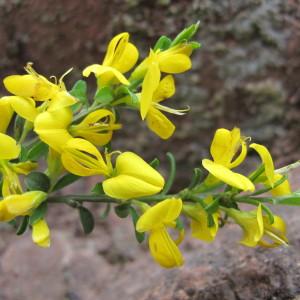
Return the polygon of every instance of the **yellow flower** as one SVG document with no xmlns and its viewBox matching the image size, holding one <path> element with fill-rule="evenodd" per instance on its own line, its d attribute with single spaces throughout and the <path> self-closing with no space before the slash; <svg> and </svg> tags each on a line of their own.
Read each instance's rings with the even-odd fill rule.
<svg viewBox="0 0 300 300">
<path fill-rule="evenodd" d="M 211 145 L 210 151 L 214 161 L 207 159 L 202 159 L 202 164 L 205 169 L 209 171 L 209 173 L 219 180 L 231 186 L 235 187 L 244 191 L 254 191 L 255 187 L 253 183 L 246 177 L 238 173 L 231 171 L 231 168 L 237 167 L 238 165 L 242 163 L 246 156 L 247 152 L 246 144 L 240 134 L 240 130 L 237 128 L 235 128 L 231 131 L 222 128 L 217 130 Z M 241 147 L 241 153 L 234 159 L 234 158 Z M 209 180 L 212 178 L 208 178 L 208 182 Z M 215 181 L 214 177 L 212 181 Z"/>
<path fill-rule="evenodd" d="M 43 248 L 47 248 L 50 247 L 50 231 L 46 221 L 44 220 L 46 219 L 40 219 L 40 220 L 33 224 L 32 227 L 32 239 L 34 243 Z"/>
<path fill-rule="evenodd" d="M 89 142 L 83 139 L 73 138 L 69 139 L 63 148 L 61 154 L 61 160 L 63 165 L 69 172 L 79 176 L 107 175 L 110 173 L 108 167 L 104 161 L 101 154 L 95 146 Z"/>
<path fill-rule="evenodd" d="M 138 59 L 138 50 L 133 44 L 129 42 L 129 35 L 126 31 L 114 37 L 109 44 L 107 50 L 105 57 L 101 65 L 99 64 L 94 64 L 87 67 L 83 70 L 83 76 L 87 77 L 93 72 L 97 78 L 98 86 L 104 86 L 109 84 L 112 80 L 116 80 L 125 85 L 129 85 L 129 81 L 125 78 L 123 74 L 130 70 L 136 63 Z"/>
<path fill-rule="evenodd" d="M 230 131 L 223 128 L 221 128 L 216 131 L 210 149 L 211 154 L 215 163 L 220 164 L 226 167 L 231 169 L 241 164 L 244 160 L 247 154 L 247 148 L 246 144 L 244 140 L 241 136 L 239 128 L 234 128 Z M 234 158 L 241 148 L 240 154 L 234 159 Z"/>
<path fill-rule="evenodd" d="M 275 172 L 274 164 L 273 161 L 272 157 L 270 153 L 266 147 L 262 145 L 254 143 L 250 144 L 250 148 L 254 149 L 259 155 L 264 165 L 265 169 L 264 173 L 267 178 L 267 182 L 266 184 L 271 187 L 273 187 L 276 182 L 280 180 L 280 179 L 284 176 L 280 174 Z M 288 195 L 292 192 L 291 191 L 290 185 L 288 180 L 285 180 L 285 181 L 275 188 L 273 188 L 271 192 L 273 196 L 279 196 Z"/>
<path fill-rule="evenodd" d="M 192 63 L 190 57 L 192 53 L 192 46 L 188 43 L 182 43 L 177 45 L 166 50 L 162 51 L 160 49 L 155 51 L 155 52 L 151 49 L 148 57 L 135 69 L 130 78 L 130 80 L 135 80 L 143 78 L 152 62 L 154 56 L 157 63 L 159 71 L 170 74 L 175 74 L 182 73 L 189 70 L 192 66 Z"/>
<path fill-rule="evenodd" d="M 58 110 L 62 108 L 71 106 L 77 102 L 77 100 L 67 92 L 66 88 L 63 82 L 64 76 L 70 72 L 70 70 L 63 74 L 57 83 L 53 83 L 51 82 L 43 76 L 39 74 L 33 69 L 31 64 L 27 64 L 25 68 L 28 74 L 24 75 L 12 75 L 5 78 L 3 82 L 5 87 L 13 96 L 2 97 L 2 99 L 9 102 L 16 113 L 27 120 L 33 122 L 39 113 L 44 110 L 53 111 Z M 38 108 L 36 106 L 36 101 L 44 102 L 45 103 Z"/>
<path fill-rule="evenodd" d="M 24 164 L 13 164 L 8 161 L 18 158 L 21 150 L 20 145 L 18 145 L 16 141 L 11 137 L 5 134 L 0 133 L 0 171 L 3 177 L 2 190 L 3 197 L 11 194 L 20 193 L 22 190 L 20 182 L 17 173 L 26 174 Z M 34 163 L 34 167 L 36 166 Z"/>
<path fill-rule="evenodd" d="M 155 261 L 163 267 L 167 268 L 178 267 L 182 265 L 184 261 L 181 253 L 177 246 L 168 233 L 167 229 L 168 227 L 175 228 L 176 220 L 180 215 L 182 208 L 182 199 L 170 198 L 159 203 L 148 209 L 138 220 L 136 227 L 137 232 L 149 232 L 149 246 L 151 254 Z"/>
<path fill-rule="evenodd" d="M 6 101 L 1 98 L 0 99 L 0 117 L 1 115 L 0 122 L 0 133 L 5 133 L 13 115 L 13 110 L 9 102 L 10 101 Z"/>
<path fill-rule="evenodd" d="M 47 194 L 41 191 L 31 191 L 21 194 L 15 194 L 4 197 L 4 199 L 0 201 L 0 221 L 6 222 L 11 220 L 18 216 L 30 215 L 32 211 L 40 205 L 46 198 Z"/>
<path fill-rule="evenodd" d="M 62 108 L 62 109 L 50 112 L 48 111 L 42 113 L 37 116 L 34 122 L 34 130 L 38 135 L 41 140 L 48 145 L 57 152 L 61 153 L 64 147 L 69 140 L 73 138 L 67 129 L 71 123 L 73 118 L 72 112 L 70 108 Z"/>
<path fill-rule="evenodd" d="M 120 124 L 116 124 L 116 119 L 114 113 L 106 109 L 99 109 L 87 115 L 79 124 L 73 125 L 70 128 L 70 133 L 75 137 L 81 137 L 89 141 L 95 145 L 100 146 L 106 145 L 112 138 L 113 131 L 121 128 L 123 126 Z"/>
<path fill-rule="evenodd" d="M 207 213 L 204 209 L 200 204 L 187 204 L 182 207 L 184 212 L 191 220 L 192 237 L 208 242 L 212 242 L 215 238 L 219 227 L 218 218 L 219 220 L 219 213 L 217 212 L 212 214 L 213 219 L 214 223 L 210 228 L 208 225 L 208 217 Z M 210 196 L 203 201 L 207 204 L 211 203 L 212 197 Z"/>
<path fill-rule="evenodd" d="M 261 204 L 254 210 L 250 211 L 241 211 L 233 208 L 227 209 L 224 208 L 225 212 L 232 218 L 234 219 L 236 223 L 240 225 L 243 230 L 244 235 L 240 243 L 246 246 L 251 247 L 255 247 L 263 236 L 264 232 L 264 224 Z"/>
<path fill-rule="evenodd" d="M 89 141 L 95 145 L 100 146 L 107 144 L 111 140 L 113 131 L 121 128 L 121 125 L 115 123 L 115 116 L 111 111 L 104 109 L 97 110 L 87 115 L 81 123 L 75 125 L 71 125 L 73 118 L 72 112 L 70 108 L 62 108 L 62 109 L 50 112 L 48 111 L 39 114 L 34 123 L 34 131 L 39 135 L 40 139 L 50 146 L 51 148 L 60 153 L 67 142 L 74 137 L 82 137 Z"/>
<path fill-rule="evenodd" d="M 274 222 L 275 223 L 271 224 L 269 218 L 266 216 L 263 217 L 264 229 L 264 234 L 260 241 L 259 240 L 258 245 L 266 248 L 270 248 L 277 247 L 283 245 L 288 245 L 288 240 L 286 236 L 286 227 L 285 223 L 283 219 L 276 215 L 274 215 Z"/>
<path fill-rule="evenodd" d="M 140 99 L 140 109 L 142 120 L 146 119 L 147 124 L 150 129 L 151 130 L 163 139 L 167 139 L 174 133 L 175 125 L 160 111 L 163 111 L 174 114 L 179 115 L 183 115 L 185 110 L 177 110 L 161 105 L 160 102 L 164 101 L 164 100 L 173 96 L 175 92 L 175 88 L 174 79 L 172 75 L 165 76 L 160 82 L 160 73 L 157 62 L 153 59 L 153 63 L 149 65 L 148 69 L 143 81 L 142 86 L 142 90 L 140 95 L 138 95 Z"/>
<path fill-rule="evenodd" d="M 125 152 L 117 156 L 115 168 L 112 168 L 109 156 L 107 158 L 107 162 L 110 172 L 109 178 L 103 181 L 103 187 L 105 194 L 114 198 L 125 200 L 140 197 L 152 195 L 156 194 L 161 191 L 164 185 L 164 178 L 153 168 L 137 155 L 131 152 Z"/>
</svg>

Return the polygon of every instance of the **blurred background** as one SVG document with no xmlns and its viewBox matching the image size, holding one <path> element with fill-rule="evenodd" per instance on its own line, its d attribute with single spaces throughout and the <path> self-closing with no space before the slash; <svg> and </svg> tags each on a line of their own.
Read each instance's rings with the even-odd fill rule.
<svg viewBox="0 0 300 300">
<path fill-rule="evenodd" d="M 278 167 L 299 159 L 300 137 L 300 0 L 224 0 L 220 1 L 206 0 L 87 0 L 83 1 L 75 0 L 0 0 L 0 77 L 23 72 L 23 66 L 29 61 L 33 62 L 37 71 L 47 76 L 54 75 L 59 76 L 71 67 L 75 69 L 68 77 L 66 85 L 70 88 L 81 76 L 81 70 L 88 65 L 101 62 L 108 42 L 117 33 L 128 31 L 131 35 L 131 41 L 139 47 L 141 58 L 148 54 L 149 49 L 162 34 L 173 37 L 181 30 L 197 20 L 201 21 L 200 31 L 196 37 L 203 47 L 194 54 L 192 71 L 176 77 L 177 95 L 168 103 L 173 107 L 179 108 L 189 105 L 192 110 L 185 116 L 171 117 L 177 126 L 177 131 L 169 141 L 162 141 L 148 130 L 135 113 L 129 112 L 122 118 L 124 129 L 115 134 L 114 149 L 134 150 L 150 161 L 157 156 L 165 163 L 164 152 L 172 151 L 179 162 L 178 187 L 188 182 L 192 168 L 199 165 L 201 158 L 207 157 L 210 143 L 215 129 L 221 127 L 231 128 L 238 125 L 246 136 L 251 136 L 256 142 L 263 143 L 271 148 Z M 36 250 L 41 261 L 53 258 L 53 268 L 61 269 L 61 264 L 54 258 L 63 256 L 70 271 L 47 278 L 47 267 L 38 271 L 46 276 L 42 281 L 33 281 L 33 285 L 16 288 L 13 292 L 0 292 L 0 299 L 19 299 L 20 294 L 28 295 L 23 299 L 39 299 L 40 295 L 46 295 L 46 299 L 92 299 L 88 293 L 100 287 L 98 282 L 106 280 L 104 273 L 109 271 L 110 260 L 121 262 L 134 260 L 135 255 L 129 251 L 141 251 L 126 245 L 133 241 L 129 239 L 126 229 L 112 230 L 102 224 L 96 228 L 103 234 L 99 245 L 99 236 L 93 233 L 94 239 L 82 238 L 79 226 L 73 226 L 78 219 L 74 211 L 66 215 L 60 206 L 52 215 L 61 215 L 54 225 L 58 230 L 57 242 L 51 255 L 32 248 L 30 238 L 25 239 L 12 237 L 8 229 L 7 240 L 4 229 L 2 251 L 5 256 L 4 270 L 13 277 L 3 277 L 1 285 L 17 280 L 20 287 L 35 263 L 36 255 L 27 261 L 29 270 L 22 270 L 24 254 L 20 257 L 15 245 L 7 250 L 7 241 L 13 241 L 28 254 Z M 50 295 L 46 284 L 60 284 L 61 279 L 67 281 L 69 289 L 60 294 Z M 89 276 L 89 272 L 97 275 L 93 287 L 87 286 L 77 291 L 78 283 Z M 102 253 L 98 258 L 105 262 L 91 261 L 90 248 L 93 253 Z M 99 276 L 96 266 L 106 266 Z M 72 256 L 73 247 L 83 251 Z M 85 191 L 86 186 L 81 185 L 74 188 Z M 78 266 L 78 258 L 81 254 L 83 263 Z M 34 292 L 35 282 L 40 292 Z M 1 85 L 0 94 L 6 93 Z M 67 251 L 64 255 L 54 251 Z M 9 257 L 12 265 L 6 266 Z M 76 240 L 65 242 L 68 237 Z M 21 269 L 14 274 L 17 265 Z M 100 299 L 116 299 L 112 296 Z M 61 233 L 61 226 L 65 228 L 65 232 Z M 120 221 L 112 219 L 112 223 Z M 108 259 L 103 253 L 109 254 Z M 100 294 L 95 292 L 94 297 Z"/>
</svg>

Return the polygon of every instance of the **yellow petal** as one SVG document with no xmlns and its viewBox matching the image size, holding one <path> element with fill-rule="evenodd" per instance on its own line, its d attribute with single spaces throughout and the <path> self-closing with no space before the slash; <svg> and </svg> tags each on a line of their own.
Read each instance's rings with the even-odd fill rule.
<svg viewBox="0 0 300 300">
<path fill-rule="evenodd" d="M 117 68 L 116 69 L 122 73 L 125 73 L 129 71 L 136 63 L 138 59 L 139 55 L 137 48 L 131 43 L 127 43 L 123 52 L 121 56 L 118 60 L 113 63 L 113 67 Z"/>
<path fill-rule="evenodd" d="M 49 105 L 47 111 L 52 112 L 56 110 L 61 110 L 59 109 L 65 108 L 71 106 L 76 103 L 77 103 L 77 100 L 70 94 L 66 91 L 61 91 L 57 93 L 52 97 Z"/>
<path fill-rule="evenodd" d="M 215 163 L 212 161 L 207 159 L 203 159 L 202 162 L 203 167 L 207 170 L 214 176 L 223 182 L 231 186 L 235 187 L 244 191 L 254 191 L 255 187 L 251 181 L 246 177 L 238 173 L 236 173 L 227 168 L 222 165 Z"/>
<path fill-rule="evenodd" d="M 13 110 L 19 115 L 23 118 L 31 122 L 33 122 L 38 114 L 38 112 L 35 106 L 35 101 L 30 98 L 26 98 L 15 96 L 9 96 L 7 97 L 3 97 L 10 103 Z"/>
<path fill-rule="evenodd" d="M 38 167 L 38 163 L 29 161 L 25 161 L 27 162 L 23 162 L 11 164 L 11 165 L 13 169 L 16 173 L 21 174 L 27 175 L 28 174 L 32 171 Z"/>
<path fill-rule="evenodd" d="M 101 79 L 101 77 L 103 74 L 107 74 L 112 75 L 112 77 L 116 79 L 121 83 L 125 85 L 129 85 L 130 84 L 129 82 L 123 74 L 116 69 L 108 66 L 106 66 L 94 64 L 87 67 L 83 70 L 83 75 L 84 77 L 88 77 L 91 73 L 94 73 L 96 77 Z"/>
<path fill-rule="evenodd" d="M 160 138 L 165 139 L 166 139 L 170 138 L 173 134 L 176 128 L 174 124 L 162 113 L 157 109 L 153 107 L 151 107 L 146 117 L 147 126 L 148 126 L 150 130 L 157 134 Z"/>
<path fill-rule="evenodd" d="M 111 111 L 104 109 L 99 109 L 87 115 L 83 120 L 83 121 L 78 124 L 71 127 L 70 131 L 73 136 L 77 136 L 82 137 L 89 141 L 95 145 L 99 146 L 106 145 L 111 139 L 113 130 L 121 129 L 121 124 L 115 124 L 115 115 Z"/>
<path fill-rule="evenodd" d="M 69 108 L 61 108 L 63 109 L 53 111 L 51 112 L 47 111 L 39 114 L 36 118 L 34 124 L 34 131 L 39 135 L 40 139 L 56 151 L 60 153 L 62 152 L 62 149 L 65 145 L 72 137 L 67 129 L 71 122 L 73 117 L 72 112 Z"/>
<path fill-rule="evenodd" d="M 184 211 L 191 219 L 191 223 L 192 237 L 202 240 L 206 242 L 211 242 L 214 240 L 218 230 L 219 226 L 218 222 L 219 214 L 215 213 L 212 215 L 214 222 L 213 226 L 209 227 L 208 224 L 208 216 L 206 211 L 198 204 L 196 205 L 185 205 L 184 207 Z"/>
<path fill-rule="evenodd" d="M 153 97 L 153 101 L 158 102 L 171 97 L 175 94 L 175 86 L 174 77 L 171 75 L 167 75 L 161 80 L 158 86 L 158 87 L 154 93 Z"/>
<path fill-rule="evenodd" d="M 160 174 L 160 173 L 153 168 L 140 157 L 132 152 L 124 152 L 117 157 L 116 164 L 116 169 L 117 175 L 128 175 L 137 178 L 155 186 L 160 189 L 162 189 L 164 185 L 164 178 Z"/>
<path fill-rule="evenodd" d="M 163 267 L 167 268 L 178 267 L 183 265 L 184 261 L 182 255 L 180 251 L 170 236 L 165 228 L 154 230 L 150 232 L 149 241 L 149 246 L 151 254 L 153 258 L 157 263 Z"/>
<path fill-rule="evenodd" d="M 250 146 L 250 148 L 254 149 L 259 155 L 265 168 L 265 173 L 269 183 L 272 188 L 275 182 L 275 176 L 273 160 L 270 153 L 266 147 L 262 145 L 254 143 L 253 142 Z"/>
<path fill-rule="evenodd" d="M 157 61 L 154 60 L 149 66 L 143 81 L 142 86 L 142 90 L 140 100 L 140 110 L 142 119 L 144 120 L 150 108 L 153 101 L 153 97 L 154 93 L 158 87 L 159 86 L 160 78 L 160 72 Z"/>
<path fill-rule="evenodd" d="M 173 74 L 181 73 L 186 71 L 190 69 L 192 65 L 190 58 L 186 55 L 182 54 L 171 54 L 169 55 L 163 55 L 159 56 L 159 67 L 162 72 Z"/>
<path fill-rule="evenodd" d="M 163 225 L 167 225 L 171 223 L 176 220 L 179 216 L 181 212 L 182 208 L 182 200 L 178 198 L 170 198 L 165 200 L 164 200 L 153 206 L 148 209 L 138 220 L 136 227 L 136 231 L 143 232 L 153 230 L 162 226 Z"/>
<path fill-rule="evenodd" d="M 16 216 L 25 215 L 29 214 L 32 210 L 36 208 L 47 198 L 47 194 L 41 191 L 30 191 L 32 192 L 28 192 L 18 195 L 12 195 L 4 198 L 3 202 L 5 203 L 7 210 L 10 214 L 14 214 Z"/>
<path fill-rule="evenodd" d="M 14 219 L 15 217 L 15 215 L 8 212 L 5 204 L 4 201 L 0 201 L 0 221 L 3 222 L 8 222 Z"/>
<path fill-rule="evenodd" d="M 286 225 L 283 219 L 276 215 L 275 214 L 273 224 L 271 224 L 269 218 L 265 215 L 263 219 L 264 225 L 264 235 L 262 239 L 260 240 L 259 245 L 266 248 L 271 248 L 289 244 L 288 243 L 288 240 L 286 236 Z"/>
<path fill-rule="evenodd" d="M 272 189 L 271 192 L 273 196 L 283 196 L 291 194 L 291 189 L 289 181 L 286 179 L 285 181 L 275 188 Z M 275 182 L 279 181 L 282 177 L 283 175 L 276 173 L 275 172 L 274 178 L 274 182 Z"/>
<path fill-rule="evenodd" d="M 4 78 L 3 82 L 6 89 L 11 93 L 17 96 L 24 97 L 30 97 L 34 96 L 36 89 L 37 82 L 37 78 L 35 76 L 31 75 L 27 74 L 29 75 L 12 75 L 5 78 Z"/>
<path fill-rule="evenodd" d="M 247 148 L 245 142 L 242 141 L 240 133 L 240 129 L 236 128 L 230 131 L 223 128 L 219 128 L 215 133 L 210 149 L 211 154 L 215 162 L 231 169 L 239 165 L 245 159 L 247 152 Z M 232 160 L 239 149 L 242 145 L 242 150 L 238 157 L 232 162 Z"/>
<path fill-rule="evenodd" d="M 227 166 L 231 160 L 232 156 L 233 156 L 231 152 L 231 132 L 228 130 L 223 128 L 219 128 L 215 133 L 213 140 L 211 144 L 210 151 L 214 161 L 215 162 L 222 165 Z"/>
<path fill-rule="evenodd" d="M 113 198 L 124 200 L 135 198 L 152 195 L 156 194 L 161 191 L 161 188 L 157 186 L 147 182 L 135 177 L 127 175 L 118 175 L 118 176 L 106 179 L 102 183 L 105 194 Z"/>
<path fill-rule="evenodd" d="M 103 61 L 103 65 L 107 66 L 111 66 L 113 64 L 114 60 L 119 60 L 119 59 L 123 53 L 129 39 L 129 35 L 126 31 L 115 36 L 110 42 L 107 48 L 106 54 L 105 57 Z"/>
<path fill-rule="evenodd" d="M 107 175 L 108 171 L 107 167 L 99 151 L 94 145 L 87 141 L 83 139 L 73 138 L 68 141 L 63 149 L 61 157 L 62 163 L 67 170 L 72 173 L 79 176 L 89 176 L 102 174 L 103 175 Z"/>
<path fill-rule="evenodd" d="M 34 243 L 41 247 L 46 248 L 50 247 L 50 231 L 46 221 L 43 219 L 42 219 L 37 222 L 33 224 L 32 229 L 32 239 Z"/>
<path fill-rule="evenodd" d="M 0 98 L 0 117 L 1 115 L 0 122 L 0 133 L 5 133 L 13 115 L 13 110 L 9 101 L 5 100 L 4 97 L 2 98 Z"/>
<path fill-rule="evenodd" d="M 17 142 L 11 137 L 2 133 L 0 133 L 0 159 L 8 160 L 17 158 L 19 156 L 21 149 L 19 145 L 17 145 Z"/>
<path fill-rule="evenodd" d="M 230 217 L 231 217 L 242 227 L 244 235 L 240 242 L 242 244 L 249 247 L 255 247 L 261 239 L 263 235 L 264 231 L 264 224 L 263 220 L 261 204 L 254 210 L 249 212 L 241 211 L 231 208 L 226 211 Z"/>
</svg>

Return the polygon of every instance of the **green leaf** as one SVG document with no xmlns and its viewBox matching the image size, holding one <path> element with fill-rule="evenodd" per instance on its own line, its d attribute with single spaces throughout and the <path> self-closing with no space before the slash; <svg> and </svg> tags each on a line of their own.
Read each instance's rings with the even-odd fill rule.
<svg viewBox="0 0 300 300">
<path fill-rule="evenodd" d="M 97 103 L 105 105 L 109 104 L 110 102 L 114 100 L 113 91 L 110 87 L 107 86 L 99 89 L 98 89 L 95 95 L 94 100 Z"/>
<path fill-rule="evenodd" d="M 180 230 L 180 231 L 184 229 L 184 226 L 182 221 L 178 218 L 176 221 L 176 229 Z"/>
<path fill-rule="evenodd" d="M 199 20 L 197 23 L 193 24 L 190 26 L 181 31 L 175 38 L 171 44 L 170 47 L 174 46 L 183 42 L 186 42 L 190 40 L 196 33 L 199 27 L 200 23 Z"/>
<path fill-rule="evenodd" d="M 47 202 L 42 202 L 34 211 L 30 217 L 29 220 L 30 225 L 34 225 L 36 223 L 40 220 L 43 219 L 47 212 L 48 205 Z"/>
<path fill-rule="evenodd" d="M 69 93 L 74 97 L 78 99 L 82 104 L 86 106 L 88 105 L 87 92 L 87 85 L 85 81 L 83 80 L 78 80 L 74 85 L 70 91 Z"/>
<path fill-rule="evenodd" d="M 164 35 L 160 37 L 156 43 L 154 47 L 154 51 L 159 50 L 159 49 L 162 50 L 167 50 L 170 46 L 172 41 L 171 40 L 171 39 L 166 36 L 164 36 Z"/>
<path fill-rule="evenodd" d="M 81 207 L 77 208 L 79 209 L 79 213 L 80 219 L 84 233 L 87 234 L 91 233 L 93 230 L 95 225 L 94 218 L 91 212 L 86 208 L 81 206 Z"/>
<path fill-rule="evenodd" d="M 148 164 L 155 169 L 157 169 L 159 167 L 160 163 L 159 159 L 157 158 L 154 159 Z"/>
<path fill-rule="evenodd" d="M 188 188 L 191 189 L 195 187 L 197 185 L 202 181 L 203 181 L 205 176 L 205 172 L 203 168 L 195 168 L 193 171 L 193 175 L 191 181 L 191 182 Z"/>
<path fill-rule="evenodd" d="M 300 192 L 296 192 L 289 195 L 276 197 L 268 198 L 267 199 L 263 201 L 270 202 L 275 205 L 287 205 L 296 206 L 300 206 Z M 257 198 L 258 200 L 260 199 L 258 198 Z"/>
<path fill-rule="evenodd" d="M 102 220 L 107 218 L 111 210 L 111 206 L 110 203 L 107 203 L 106 207 L 103 213 L 101 213 L 100 218 Z"/>
<path fill-rule="evenodd" d="M 207 221 L 208 223 L 208 227 L 213 227 L 215 224 L 214 219 L 211 213 L 208 213 L 207 216 L 208 217 Z"/>
<path fill-rule="evenodd" d="M 24 128 L 25 120 L 26 119 L 24 119 L 18 115 L 17 114 L 15 119 L 14 126 L 14 138 L 18 141 L 20 138 L 22 134 Z"/>
<path fill-rule="evenodd" d="M 170 168 L 169 172 L 169 176 L 161 193 L 163 195 L 168 193 L 172 186 L 175 179 L 176 173 L 176 163 L 175 158 L 172 153 L 169 152 L 166 154 L 169 162 Z"/>
<path fill-rule="evenodd" d="M 130 211 L 130 205 L 128 204 L 120 204 L 122 205 L 115 206 L 114 210 L 115 210 L 116 215 L 121 218 L 125 218 L 129 215 Z"/>
<path fill-rule="evenodd" d="M 29 222 L 29 216 L 24 216 L 17 229 L 16 234 L 18 235 L 22 235 L 27 229 Z"/>
<path fill-rule="evenodd" d="M 48 151 L 48 145 L 39 140 L 36 140 L 32 145 L 24 147 L 23 148 L 22 146 L 20 159 L 22 162 L 30 160 L 31 161 L 35 161 L 39 160 L 42 156 L 46 156 L 46 155 Z"/>
<path fill-rule="evenodd" d="M 48 191 L 50 187 L 50 180 L 46 174 L 39 172 L 31 172 L 30 174 L 25 177 L 24 181 L 25 185 L 29 191 L 33 191 L 40 190 L 38 191 L 48 192 Z"/>
<path fill-rule="evenodd" d="M 82 177 L 72 174 L 68 173 L 63 176 L 57 181 L 52 190 L 52 191 L 56 191 L 65 187 L 73 183 Z"/>
<path fill-rule="evenodd" d="M 136 230 L 136 224 L 139 218 L 139 216 L 135 209 L 132 207 L 129 208 L 129 209 L 131 217 L 132 217 L 133 225 L 134 225 L 135 235 L 138 242 L 141 243 L 144 241 L 145 237 L 145 233 L 141 233 Z"/>
<path fill-rule="evenodd" d="M 91 191 L 93 194 L 99 195 L 103 195 L 104 193 L 104 192 L 103 188 L 102 183 L 97 183 L 93 188 Z"/>
</svg>

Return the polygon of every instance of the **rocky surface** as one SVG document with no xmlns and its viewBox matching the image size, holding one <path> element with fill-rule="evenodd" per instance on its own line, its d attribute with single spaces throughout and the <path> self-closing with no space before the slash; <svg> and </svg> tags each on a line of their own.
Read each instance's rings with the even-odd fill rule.
<svg viewBox="0 0 300 300">
<path fill-rule="evenodd" d="M 11 300 L 28 299 L 37 300 L 87 300 L 98 299 L 117 300 L 121 299 L 136 300 L 238 300 L 299 299 L 300 295 L 300 226 L 298 209 L 292 208 L 275 207 L 275 211 L 287 221 L 290 247 L 273 249 L 247 248 L 237 244 L 242 232 L 234 223 L 220 230 L 216 240 L 210 245 L 187 237 L 181 247 L 185 257 L 185 266 L 179 269 L 168 270 L 162 269 L 153 262 L 148 252 L 146 243 L 138 245 L 134 237 L 132 224 L 129 220 L 119 219 L 112 213 L 106 221 L 97 218 L 96 230 L 90 235 L 84 236 L 80 227 L 77 212 L 71 208 L 53 205 L 48 218 L 52 231 L 52 246 L 47 251 L 34 246 L 28 233 L 21 237 L 16 237 L 10 226 L 2 226 L 0 245 L 0 300 Z M 300 173 L 294 172 L 292 179 L 294 188 L 300 187 Z M 101 212 L 96 210 L 96 216 Z"/>
</svg>

